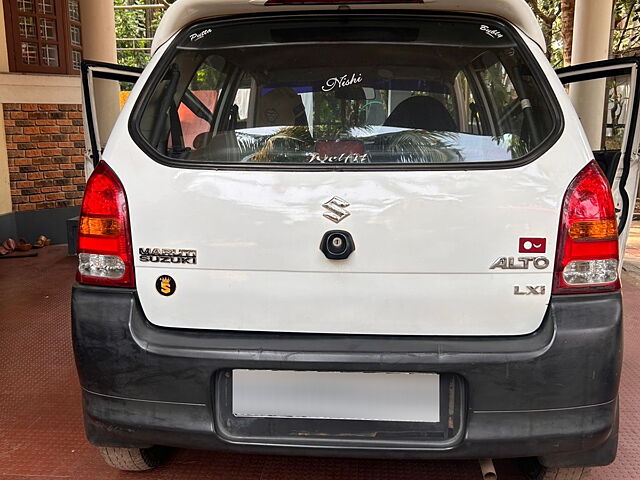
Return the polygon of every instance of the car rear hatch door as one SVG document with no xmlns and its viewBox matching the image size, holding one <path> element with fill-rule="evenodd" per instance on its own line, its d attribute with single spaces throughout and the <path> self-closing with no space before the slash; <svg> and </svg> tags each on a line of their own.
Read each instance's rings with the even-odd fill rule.
<svg viewBox="0 0 640 480">
<path fill-rule="evenodd" d="M 94 61 L 84 60 L 81 65 L 82 94 L 85 141 L 85 175 L 87 179 L 97 164 L 102 158 L 102 153 L 124 102 L 142 73 L 142 69 L 128 66 Z"/>
<path fill-rule="evenodd" d="M 138 296 L 149 320 L 160 327 L 220 330 L 350 334 L 487 336 L 528 334 L 540 327 L 549 302 L 560 209 L 566 187 L 588 159 L 576 154 L 575 143 L 557 142 L 561 124 L 553 92 L 531 57 L 518 33 L 505 24 L 472 18 L 439 18 L 398 15 L 391 30 L 387 13 L 382 16 L 318 17 L 204 24 L 184 32 L 146 85 L 134 111 L 133 139 L 123 134 L 109 144 L 105 156 L 125 185 L 130 209 Z M 351 234 L 356 250 L 345 260 L 329 260 L 319 246 L 324 235 L 338 229 Z"/>
</svg>

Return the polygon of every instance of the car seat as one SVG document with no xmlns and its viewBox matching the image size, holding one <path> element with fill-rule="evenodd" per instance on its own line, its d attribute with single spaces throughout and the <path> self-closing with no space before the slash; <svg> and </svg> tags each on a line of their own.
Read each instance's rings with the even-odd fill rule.
<svg viewBox="0 0 640 480">
<path fill-rule="evenodd" d="M 459 130 L 452 116 L 443 104 L 435 98 L 426 96 L 413 96 L 401 102 L 394 110 L 384 123 L 385 126 L 431 131 L 445 131 L 458 132 Z"/>
<path fill-rule="evenodd" d="M 271 90 L 258 99 L 257 113 L 255 123 L 255 127 L 278 126 L 308 126 L 305 110 L 301 97 L 292 89 L 287 87 L 281 87 Z"/>
</svg>

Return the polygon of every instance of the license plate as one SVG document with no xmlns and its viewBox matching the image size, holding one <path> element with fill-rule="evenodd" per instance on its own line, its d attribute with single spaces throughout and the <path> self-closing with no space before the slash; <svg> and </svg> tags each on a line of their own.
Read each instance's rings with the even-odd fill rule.
<svg viewBox="0 0 640 480">
<path fill-rule="evenodd" d="M 440 383 L 438 374 L 422 373 L 377 373 L 290 371 L 244 370 L 233 370 L 232 411 L 235 417 L 261 417 L 331 419 L 435 423 L 440 421 Z"/>
</svg>

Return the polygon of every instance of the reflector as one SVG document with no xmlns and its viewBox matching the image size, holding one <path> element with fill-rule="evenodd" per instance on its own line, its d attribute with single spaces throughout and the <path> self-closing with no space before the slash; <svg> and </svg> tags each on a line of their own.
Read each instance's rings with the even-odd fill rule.
<svg viewBox="0 0 640 480">
<path fill-rule="evenodd" d="M 617 238 L 617 223 L 615 219 L 608 219 L 610 220 L 587 221 L 578 221 L 572 224 L 570 228 L 569 234 L 572 239 L 586 241 L 595 239 L 606 240 L 611 240 Z"/>
<path fill-rule="evenodd" d="M 120 231 L 120 224 L 118 220 L 111 218 L 82 217 L 79 226 L 79 233 L 85 235 L 105 235 L 110 236 L 117 235 Z"/>
</svg>

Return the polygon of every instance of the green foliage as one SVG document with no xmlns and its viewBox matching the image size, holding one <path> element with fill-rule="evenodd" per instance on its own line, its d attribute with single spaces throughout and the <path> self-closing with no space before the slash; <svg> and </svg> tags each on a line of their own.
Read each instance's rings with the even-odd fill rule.
<svg viewBox="0 0 640 480">
<path fill-rule="evenodd" d="M 628 56 L 640 54 L 640 3 L 636 0 L 617 0 L 615 6 L 615 13 L 612 43 L 612 52 L 613 56 Z"/>
<path fill-rule="evenodd" d="M 611 56 L 627 56 L 640 54 L 640 2 L 636 0 L 614 0 L 614 26 L 612 34 Z M 563 48 L 561 8 L 561 0 L 526 0 L 534 12 L 540 24 L 548 46 L 548 56 L 552 64 L 556 67 L 563 67 Z"/>
<path fill-rule="evenodd" d="M 164 12 L 164 9 L 115 9 L 116 32 L 118 52 L 118 63 L 129 66 L 144 67 L 148 63 L 150 56 L 149 52 L 151 41 L 145 39 L 153 37 Z M 114 0 L 114 6 L 155 4 L 160 3 L 160 0 Z"/>
<path fill-rule="evenodd" d="M 563 48 L 562 31 L 561 4 L 561 0 L 526 0 L 534 12 L 540 24 L 548 47 L 547 56 L 554 67 L 559 67 L 563 66 Z"/>
<path fill-rule="evenodd" d="M 117 9 L 115 13 L 116 23 L 116 32 L 118 40 L 118 61 L 122 64 L 132 66 L 144 67 L 149 61 L 149 50 L 151 42 L 143 39 L 152 38 L 164 13 L 164 9 L 140 10 L 123 10 Z M 640 55 L 640 2 L 636 0 L 615 0 L 615 18 L 612 36 L 612 56 Z M 561 0 L 526 0 L 534 12 L 539 22 L 548 45 L 548 56 L 552 64 L 556 67 L 563 67 L 563 44 L 562 33 Z M 114 0 L 114 5 L 134 5 L 157 4 L 163 0 Z M 163 3 L 173 3 L 169 1 Z"/>
<path fill-rule="evenodd" d="M 203 90 L 218 90 L 222 88 L 223 81 L 225 80 L 226 76 L 221 69 L 210 63 L 212 61 L 221 57 L 211 57 L 201 64 L 194 77 L 189 87 L 192 91 Z"/>
</svg>

